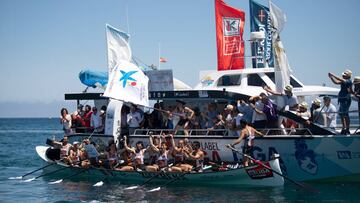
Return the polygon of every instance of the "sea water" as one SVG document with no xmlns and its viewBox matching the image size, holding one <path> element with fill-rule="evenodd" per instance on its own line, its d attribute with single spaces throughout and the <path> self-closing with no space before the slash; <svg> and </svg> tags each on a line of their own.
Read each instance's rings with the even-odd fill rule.
<svg viewBox="0 0 360 203">
<path fill-rule="evenodd" d="M 337 182 L 329 183 L 306 183 L 320 192 L 318 193 L 311 193 L 296 186 L 289 182 L 282 187 L 235 188 L 233 187 L 203 187 L 192 186 L 182 187 L 170 185 L 156 192 L 150 193 L 146 191 L 157 186 L 151 185 L 133 190 L 124 190 L 128 185 L 112 181 L 111 182 L 105 181 L 102 187 L 92 187 L 98 181 L 94 180 L 65 180 L 58 184 L 47 184 L 54 179 L 46 176 L 30 182 L 14 179 L 8 179 L 11 177 L 17 177 L 44 166 L 44 162 L 38 157 L 35 151 L 35 147 L 39 145 L 45 145 L 46 139 L 54 136 L 59 140 L 62 136 L 61 126 L 58 119 L 41 118 L 29 119 L 20 119 L 0 119 L 0 202 L 105 202 L 292 202 L 296 201 L 303 202 L 360 202 L 360 183 L 341 183 Z M 32 178 L 43 173 L 40 171 L 26 177 L 27 178 Z"/>
</svg>

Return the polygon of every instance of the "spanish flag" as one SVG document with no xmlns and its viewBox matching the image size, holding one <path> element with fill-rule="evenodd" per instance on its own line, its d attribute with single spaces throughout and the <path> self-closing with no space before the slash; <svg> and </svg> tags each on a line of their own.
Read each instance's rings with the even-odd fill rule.
<svg viewBox="0 0 360 203">
<path fill-rule="evenodd" d="M 163 57 L 160 57 L 159 61 L 163 63 L 166 63 L 167 61 L 167 59 Z"/>
</svg>

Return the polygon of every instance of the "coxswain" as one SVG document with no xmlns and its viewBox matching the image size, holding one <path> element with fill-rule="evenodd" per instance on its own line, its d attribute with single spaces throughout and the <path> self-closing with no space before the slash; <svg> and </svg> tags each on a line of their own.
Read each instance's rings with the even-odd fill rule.
<svg viewBox="0 0 360 203">
<path fill-rule="evenodd" d="M 250 156 L 250 155 L 253 150 L 255 136 L 263 136 L 263 134 L 255 129 L 249 125 L 248 124 L 246 120 L 242 119 L 241 121 L 240 119 L 240 125 L 242 129 L 241 133 L 239 137 L 234 143 L 226 145 L 227 147 L 231 147 L 233 148 L 243 140 L 244 140 L 243 154 L 246 155 Z M 248 166 L 249 164 L 249 158 L 246 157 L 248 156 L 244 156 L 244 166 Z"/>
</svg>

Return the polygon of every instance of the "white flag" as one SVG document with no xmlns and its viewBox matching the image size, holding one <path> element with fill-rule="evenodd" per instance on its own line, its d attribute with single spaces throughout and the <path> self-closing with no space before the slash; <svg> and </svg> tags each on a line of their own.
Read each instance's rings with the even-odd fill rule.
<svg viewBox="0 0 360 203">
<path fill-rule="evenodd" d="M 281 32 L 284 26 L 284 25 L 287 21 L 286 16 L 279 7 L 278 7 L 273 3 L 271 1 L 269 2 L 270 6 L 270 17 L 272 26 L 276 29 L 278 34 Z"/>
<path fill-rule="evenodd" d="M 145 106 L 149 106 L 148 91 L 148 83 L 149 79 L 148 78 L 139 67 L 134 64 L 124 60 L 120 60 L 115 66 L 113 70 L 109 76 L 108 84 L 106 89 L 103 95 L 106 97 L 112 98 L 127 102 L 131 102 L 131 103 Z"/>
<path fill-rule="evenodd" d="M 287 56 L 279 35 L 283 28 L 286 22 L 286 17 L 279 7 L 278 7 L 270 1 L 270 12 L 271 24 L 274 29 L 273 32 L 273 44 L 275 55 L 275 79 L 276 91 L 281 92 L 282 92 L 285 86 L 289 84 L 290 84 L 290 67 Z"/>
<path fill-rule="evenodd" d="M 106 25 L 107 44 L 108 52 L 108 60 L 109 76 L 115 67 L 117 62 L 121 60 L 129 61 L 130 63 L 132 56 L 132 54 L 130 46 L 128 42 L 130 36 L 126 33 L 116 29 L 110 25 Z"/>
</svg>

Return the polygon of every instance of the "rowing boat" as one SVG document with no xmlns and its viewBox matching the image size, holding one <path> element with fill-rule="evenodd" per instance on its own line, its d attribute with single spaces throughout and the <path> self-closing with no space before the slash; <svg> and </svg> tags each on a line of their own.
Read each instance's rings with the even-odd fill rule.
<svg viewBox="0 0 360 203">
<path fill-rule="evenodd" d="M 239 166 L 216 171 L 212 170 L 204 170 L 204 172 L 177 173 L 173 172 L 164 172 L 128 171 L 122 171 L 99 168 L 88 168 L 85 172 L 80 174 L 77 178 L 82 178 L 86 180 L 96 180 L 109 177 L 109 179 L 123 183 L 141 183 L 149 179 L 154 177 L 153 183 L 157 183 L 158 184 L 166 182 L 170 180 L 177 179 L 174 184 L 181 185 L 213 185 L 242 186 L 282 186 L 284 183 L 284 178 L 278 174 L 282 174 L 279 162 L 279 157 L 275 155 L 274 159 L 267 162 L 263 162 L 267 167 L 256 164 L 246 167 Z M 69 167 L 69 169 L 61 172 L 63 173 L 76 173 L 81 170 L 85 170 L 83 168 L 71 167 L 61 162 L 56 162 L 56 160 L 51 160 L 47 155 L 54 152 L 52 147 L 41 146 L 37 146 L 36 149 L 37 154 L 47 163 L 57 163 L 46 169 L 49 170 L 54 170 L 63 167 Z"/>
</svg>

